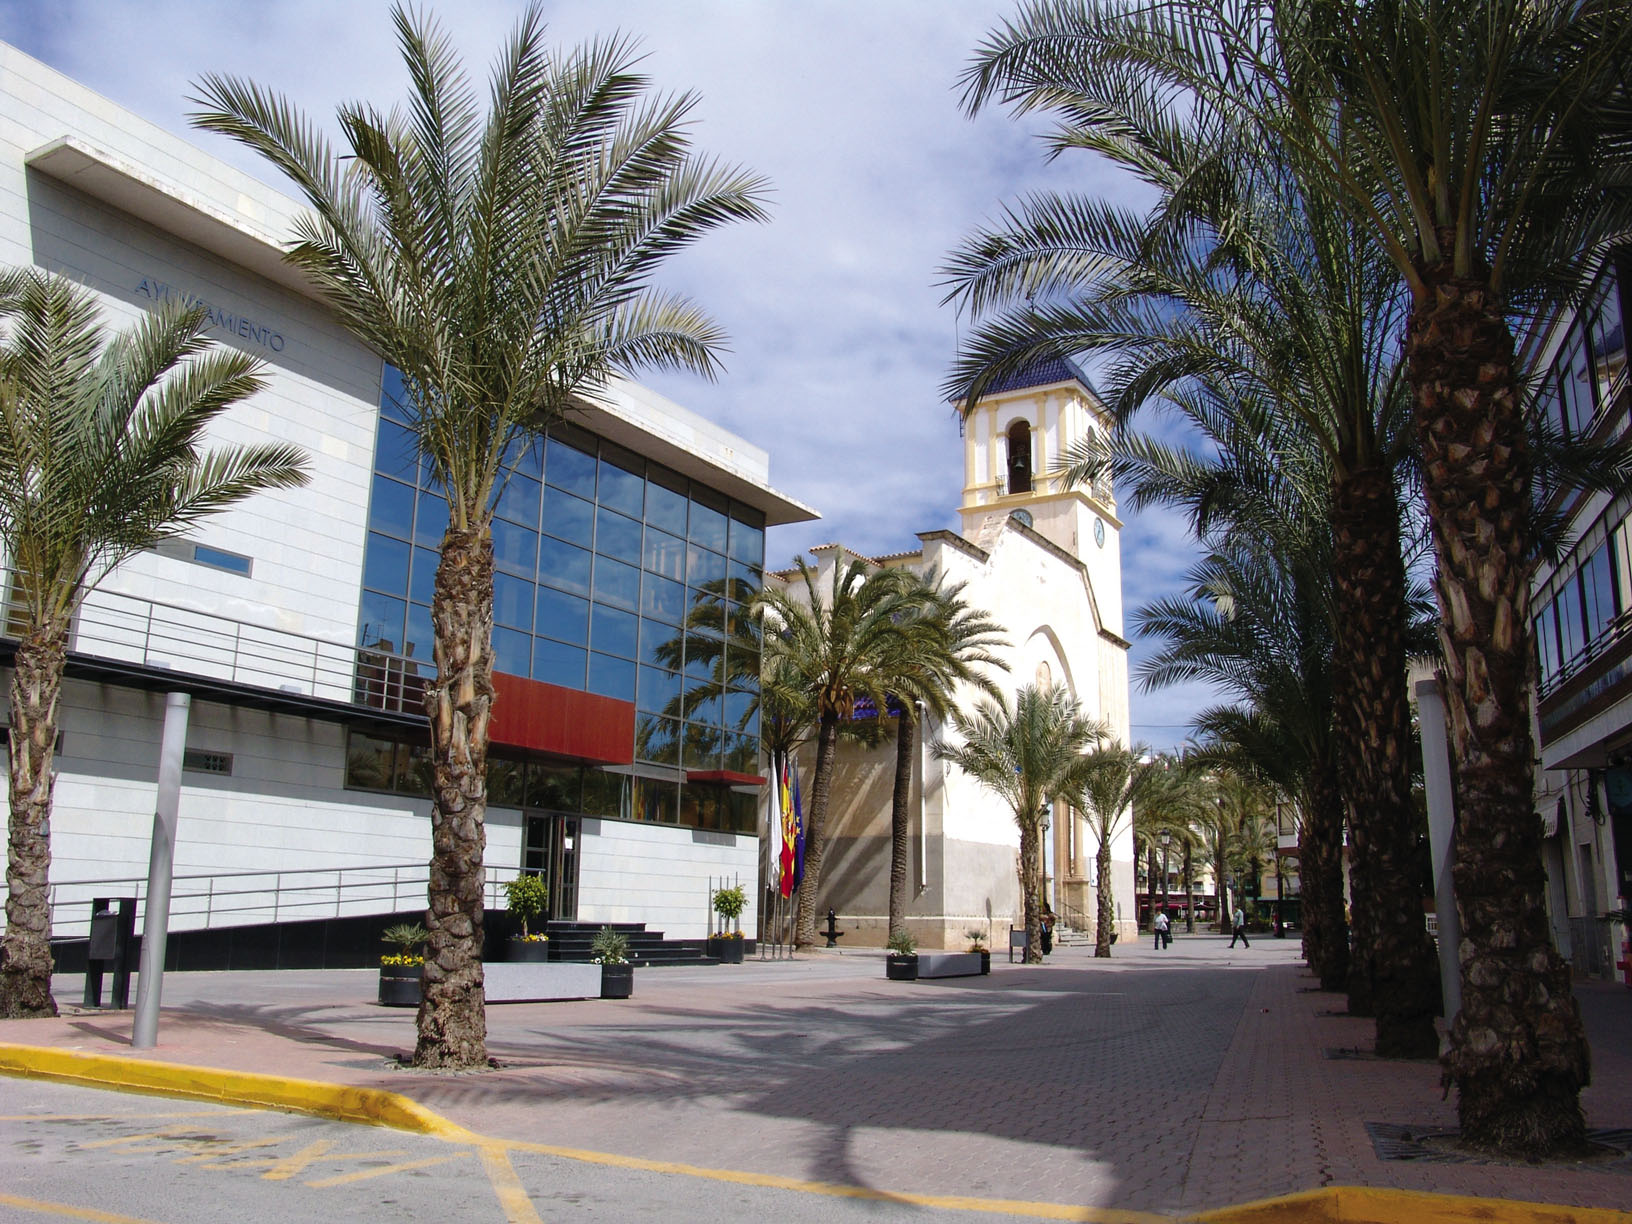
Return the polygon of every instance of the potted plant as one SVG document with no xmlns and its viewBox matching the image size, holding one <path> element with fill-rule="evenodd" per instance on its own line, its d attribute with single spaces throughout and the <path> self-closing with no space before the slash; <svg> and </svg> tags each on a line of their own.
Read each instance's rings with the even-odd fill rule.
<svg viewBox="0 0 1632 1224">
<path fill-rule="evenodd" d="M 918 956 L 916 952 L 916 942 L 910 934 L 903 931 L 890 936 L 886 946 L 886 976 L 888 980 L 901 981 L 916 981 L 918 977 Z"/>
<path fill-rule="evenodd" d="M 393 946 L 397 951 L 381 955 L 378 1003 L 383 1006 L 416 1007 L 420 1004 L 423 957 L 420 948 L 429 935 L 423 925 L 417 922 L 396 924 L 382 931 L 381 941 Z"/>
<path fill-rule="evenodd" d="M 971 929 L 966 931 L 966 937 L 969 942 L 968 951 L 972 953 L 979 953 L 981 958 L 981 974 L 989 975 L 991 962 L 989 949 L 987 945 L 985 933 L 978 929 Z"/>
<path fill-rule="evenodd" d="M 534 874 L 522 874 L 504 884 L 507 908 L 520 921 L 522 934 L 511 936 L 508 942 L 509 960 L 517 962 L 542 962 L 548 959 L 547 934 L 529 932 L 529 922 L 541 918 L 546 912 L 548 889 L 541 876 Z"/>
<path fill-rule="evenodd" d="M 723 963 L 741 964 L 743 957 L 743 939 L 740 927 L 740 917 L 746 906 L 746 894 L 740 886 L 717 889 L 713 896 L 713 907 L 722 922 L 722 929 L 710 936 L 708 953 Z"/>
<path fill-rule="evenodd" d="M 603 926 L 596 934 L 591 944 L 592 962 L 601 965 L 601 997 L 609 999 L 626 999 L 632 996 L 634 966 L 628 961 L 629 939 L 627 935 L 609 926 Z"/>
</svg>

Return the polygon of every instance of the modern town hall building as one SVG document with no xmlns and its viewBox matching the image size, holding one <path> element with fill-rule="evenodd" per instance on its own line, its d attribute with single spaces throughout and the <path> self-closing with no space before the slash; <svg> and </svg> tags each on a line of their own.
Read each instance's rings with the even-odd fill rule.
<svg viewBox="0 0 1632 1224">
<path fill-rule="evenodd" d="M 422 905 L 430 835 L 421 690 L 431 657 L 430 592 L 448 509 L 417 459 L 394 371 L 347 334 L 280 254 L 298 204 L 7 46 L 0 45 L 0 265 L 37 265 L 95 291 L 111 329 L 176 298 L 208 304 L 212 338 L 262 359 L 270 385 L 218 423 L 219 442 L 294 442 L 310 455 L 308 487 L 260 495 L 121 569 L 88 602 L 74 630 L 63 702 L 52 842 L 59 902 L 69 881 L 135 880 L 145 875 L 166 691 L 192 696 L 176 858 L 179 927 L 197 923 L 204 907 L 244 913 L 246 896 L 293 917 L 303 897 L 319 908 L 389 908 L 350 885 L 396 883 L 396 909 Z M 815 516 L 769 486 L 766 453 L 639 386 L 622 383 L 518 461 L 494 522 L 496 689 L 486 859 L 495 882 L 527 867 L 548 875 L 553 917 L 644 922 L 683 938 L 705 933 L 709 884 L 739 878 L 754 894 L 762 788 L 756 702 L 758 655 L 741 610 L 761 582 L 766 528 Z"/>
</svg>

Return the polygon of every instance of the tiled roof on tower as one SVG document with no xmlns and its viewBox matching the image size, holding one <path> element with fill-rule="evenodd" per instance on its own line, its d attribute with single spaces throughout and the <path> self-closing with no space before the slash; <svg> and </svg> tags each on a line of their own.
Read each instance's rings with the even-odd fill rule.
<svg viewBox="0 0 1632 1224">
<path fill-rule="evenodd" d="M 1035 363 L 1016 373 L 1004 376 L 994 381 L 986 390 L 986 396 L 1069 381 L 1077 381 L 1098 398 L 1097 390 L 1077 364 L 1068 358 L 1048 358 Z"/>
</svg>

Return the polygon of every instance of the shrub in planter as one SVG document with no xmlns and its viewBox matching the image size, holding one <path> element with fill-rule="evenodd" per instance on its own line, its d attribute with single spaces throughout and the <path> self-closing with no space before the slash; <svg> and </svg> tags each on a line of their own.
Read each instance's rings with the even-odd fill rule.
<svg viewBox="0 0 1632 1224">
<path fill-rule="evenodd" d="M 548 890 L 543 878 L 535 874 L 522 874 L 504 884 L 507 908 L 521 923 L 522 935 L 510 937 L 509 946 L 509 960 L 533 962 L 546 960 L 548 956 L 547 937 L 544 933 L 530 933 L 529 924 L 545 915 L 548 901 Z"/>
<path fill-rule="evenodd" d="M 633 985 L 633 965 L 628 961 L 629 940 L 627 935 L 609 926 L 603 926 L 593 939 L 591 947 L 592 955 L 591 960 L 602 967 L 601 998 L 622 999 L 631 997 Z"/>
<path fill-rule="evenodd" d="M 983 975 L 990 975 L 990 952 L 986 942 L 986 937 L 984 932 L 978 929 L 971 929 L 966 931 L 966 937 L 969 941 L 968 950 L 973 953 L 979 953 L 981 958 L 981 971 Z"/>
<path fill-rule="evenodd" d="M 891 936 L 886 945 L 886 976 L 888 980 L 905 981 L 916 981 L 918 976 L 918 959 L 915 940 L 910 934 L 903 932 Z"/>
<path fill-rule="evenodd" d="M 725 964 L 741 964 L 743 959 L 744 940 L 740 932 L 726 932 L 710 935 L 707 942 L 707 955 Z"/>
<path fill-rule="evenodd" d="M 713 909 L 721 920 L 721 929 L 711 934 L 708 943 L 708 955 L 728 964 L 741 964 L 743 957 L 743 941 L 740 926 L 740 918 L 746 906 L 747 898 L 744 890 L 739 885 L 715 890 L 712 900 Z"/>
<path fill-rule="evenodd" d="M 393 945 L 397 951 L 381 955 L 378 1001 L 381 1006 L 417 1007 L 420 1003 L 423 956 L 420 949 L 429 934 L 422 925 L 417 923 L 403 923 L 384 929 L 381 941 Z"/>
</svg>

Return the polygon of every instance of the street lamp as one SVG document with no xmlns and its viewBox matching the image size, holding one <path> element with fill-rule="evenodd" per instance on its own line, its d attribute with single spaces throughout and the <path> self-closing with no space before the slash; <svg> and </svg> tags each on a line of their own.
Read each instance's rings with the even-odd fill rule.
<svg viewBox="0 0 1632 1224">
<path fill-rule="evenodd" d="M 1164 828 L 1159 831 L 1159 840 L 1162 847 L 1162 890 L 1163 912 L 1166 913 L 1169 908 L 1169 851 L 1171 839 L 1171 830 Z"/>
</svg>

